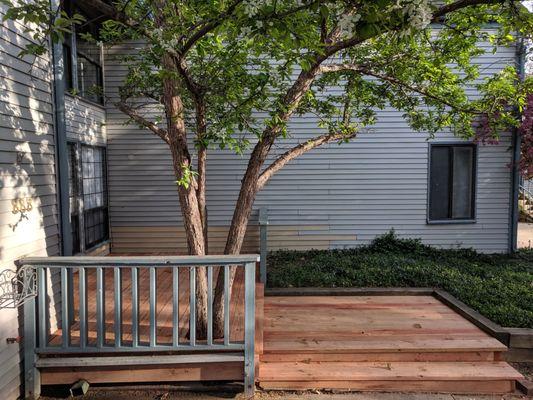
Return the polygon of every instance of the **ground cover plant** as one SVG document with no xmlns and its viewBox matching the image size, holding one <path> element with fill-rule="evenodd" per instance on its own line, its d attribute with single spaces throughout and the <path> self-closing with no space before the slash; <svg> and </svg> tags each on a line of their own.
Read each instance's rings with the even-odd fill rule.
<svg viewBox="0 0 533 400">
<path fill-rule="evenodd" d="M 450 250 L 438 249 L 424 245 L 418 239 L 401 239 L 391 232 L 374 240 L 370 245 L 356 249 L 294 251 L 284 250 L 271 252 L 268 257 L 268 287 L 433 287 L 445 290 L 493 321 L 503 326 L 533 328 L 533 250 L 522 250 L 512 255 L 481 254 L 471 249 L 456 249 Z"/>
</svg>

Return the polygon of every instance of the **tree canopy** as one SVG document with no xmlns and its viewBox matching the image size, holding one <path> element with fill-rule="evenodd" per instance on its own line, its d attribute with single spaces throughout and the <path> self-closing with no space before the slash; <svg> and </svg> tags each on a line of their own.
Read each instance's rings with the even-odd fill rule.
<svg viewBox="0 0 533 400">
<path fill-rule="evenodd" d="M 432 135 L 450 128 L 457 136 L 485 141 L 497 140 L 500 133 L 517 127 L 523 122 L 520 114 L 531 100 L 532 80 L 520 77 L 517 65 L 510 65 L 489 78 L 481 79 L 479 65 L 474 61 L 486 51 L 478 43 L 489 43 L 493 51 L 528 37 L 533 33 L 533 15 L 518 1 L 504 0 L 205 0 L 84 0 L 80 5 L 99 11 L 101 26 L 97 37 L 84 39 L 102 41 L 106 45 L 139 42 L 143 44 L 134 54 L 125 55 L 123 61 L 127 68 L 118 96 L 110 100 L 136 124 L 148 129 L 169 145 L 190 254 L 206 254 L 205 196 L 208 150 L 215 148 L 228 148 L 240 154 L 248 151 L 248 165 L 244 173 L 225 247 L 225 253 L 234 254 L 240 251 L 256 195 L 275 173 L 296 157 L 327 143 L 352 141 L 362 129 L 375 123 L 378 111 L 389 105 L 400 111 L 412 129 Z M 37 41 L 26 49 L 28 53 L 46 52 L 46 37 L 59 40 L 75 25 L 84 25 L 82 16 L 49 9 L 47 0 L 15 5 L 9 0 L 0 0 L 10 7 L 5 17 L 36 24 L 37 29 L 28 29 Z M 315 114 L 324 132 L 274 157 L 271 149 L 290 134 L 289 121 L 296 114 Z M 197 289 L 199 320 L 205 324 L 205 274 L 199 273 Z M 216 290 L 217 313 L 215 327 L 221 327 L 223 285 L 219 278 Z M 154 114 L 154 104 L 159 104 L 161 111 Z"/>
</svg>

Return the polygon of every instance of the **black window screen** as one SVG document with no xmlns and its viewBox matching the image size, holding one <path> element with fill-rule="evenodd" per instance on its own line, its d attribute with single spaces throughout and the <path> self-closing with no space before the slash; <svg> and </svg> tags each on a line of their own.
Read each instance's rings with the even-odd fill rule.
<svg viewBox="0 0 533 400">
<path fill-rule="evenodd" d="M 474 196 L 475 172 L 475 159 L 476 147 L 470 144 L 442 145 L 435 144 L 430 147 L 429 212 L 429 221 L 464 220 L 472 220 L 475 216 L 475 200 Z"/>
<path fill-rule="evenodd" d="M 102 93 L 103 85 L 103 75 L 101 51 L 101 46 L 98 42 L 100 25 L 99 19 L 88 14 L 92 14 L 90 7 L 82 2 L 77 2 L 70 0 L 61 2 L 63 9 L 67 14 L 72 15 L 76 13 L 83 16 L 87 19 L 83 24 L 72 27 L 73 33 L 65 36 L 65 40 L 63 45 L 64 67 L 65 80 L 67 88 L 83 98 L 102 104 L 104 101 Z"/>
<path fill-rule="evenodd" d="M 107 197 L 106 164 L 106 158 L 105 149 L 100 147 L 85 146 L 81 146 L 82 172 L 82 179 L 84 218 L 84 225 L 85 247 L 89 248 L 103 241 L 108 239 L 108 224 Z"/>
<path fill-rule="evenodd" d="M 79 180 L 78 167 L 77 148 L 75 143 L 68 143 L 68 150 L 69 194 L 69 201 L 70 217 L 72 241 L 72 248 L 73 254 L 81 252 L 79 214 L 78 204 L 79 192 Z"/>
</svg>

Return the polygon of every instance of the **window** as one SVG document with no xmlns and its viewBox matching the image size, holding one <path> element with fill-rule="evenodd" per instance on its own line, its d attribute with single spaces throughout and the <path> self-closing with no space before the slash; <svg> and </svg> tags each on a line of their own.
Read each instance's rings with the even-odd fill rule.
<svg viewBox="0 0 533 400">
<path fill-rule="evenodd" d="M 63 8 L 71 15 L 75 13 L 86 16 L 87 22 L 72 27 L 73 34 L 67 36 L 63 45 L 63 51 L 65 80 L 67 89 L 88 100 L 101 104 L 103 104 L 102 88 L 103 86 L 103 73 L 101 55 L 101 46 L 97 43 L 90 41 L 84 39 L 84 35 L 88 34 L 93 38 L 98 38 L 99 25 L 97 24 L 98 18 L 93 18 L 87 10 L 82 9 L 83 3 L 74 4 L 74 1 L 64 1 Z"/>
<path fill-rule="evenodd" d="M 108 238 L 106 182 L 105 159 L 105 149 L 100 147 L 82 146 L 82 170 L 83 192 L 84 222 L 85 247 L 90 248 Z"/>
<path fill-rule="evenodd" d="M 472 221 L 475 217 L 475 174 L 476 146 L 471 144 L 458 144 L 454 145 L 432 144 L 430 150 L 429 193 L 428 222 L 449 222 Z"/>
<path fill-rule="evenodd" d="M 79 186 L 78 182 L 79 180 L 77 156 L 77 147 L 75 143 L 68 143 L 68 149 L 69 157 L 68 155 L 69 189 L 69 201 L 70 217 L 72 241 L 72 250 L 73 254 L 78 254 L 81 250 L 79 232 L 80 228 L 79 207 L 78 199 L 79 197 Z"/>
<path fill-rule="evenodd" d="M 109 234 L 108 225 L 107 192 L 106 167 L 106 157 L 105 148 L 69 143 L 69 179 L 70 217 L 72 233 L 73 254 L 82 252 L 99 244 L 108 239 Z"/>
</svg>

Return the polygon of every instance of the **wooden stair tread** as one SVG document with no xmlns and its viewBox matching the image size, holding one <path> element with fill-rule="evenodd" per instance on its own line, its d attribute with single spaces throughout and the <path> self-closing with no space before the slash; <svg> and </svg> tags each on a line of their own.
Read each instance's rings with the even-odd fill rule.
<svg viewBox="0 0 533 400">
<path fill-rule="evenodd" d="M 308 381 L 422 381 L 426 380 L 435 381 L 496 381 L 521 379 L 522 375 L 505 362 L 366 362 L 353 363 L 349 362 L 312 362 L 308 363 L 298 362 L 266 362 L 259 365 L 258 381 L 274 381 L 278 382 L 291 381 L 301 382 Z"/>
<path fill-rule="evenodd" d="M 406 338 L 402 340 L 396 337 L 373 339 L 366 337 L 358 340 L 353 338 L 348 340 L 330 339 L 312 339 L 305 336 L 298 339 L 278 339 L 272 340 L 264 339 L 264 353 L 367 353 L 400 352 L 415 352 L 482 351 L 502 352 L 507 351 L 507 347 L 497 340 L 488 336 L 479 338 L 461 338 L 455 337 L 433 338 Z"/>
<path fill-rule="evenodd" d="M 473 394 L 497 394 L 513 393 L 515 390 L 515 382 L 510 380 L 488 381 L 461 381 L 460 383 L 455 381 L 439 381 L 420 380 L 416 381 L 306 381 L 268 381 L 260 382 L 260 387 L 265 390 L 289 390 L 293 391 L 310 390 L 345 390 L 361 392 L 367 391 L 376 392 L 396 392 L 432 393 Z"/>
</svg>

